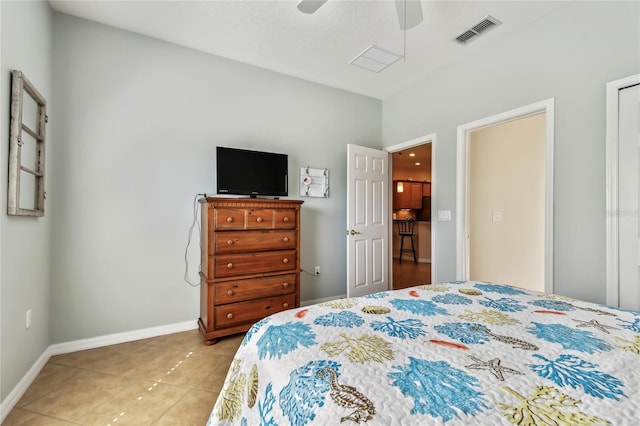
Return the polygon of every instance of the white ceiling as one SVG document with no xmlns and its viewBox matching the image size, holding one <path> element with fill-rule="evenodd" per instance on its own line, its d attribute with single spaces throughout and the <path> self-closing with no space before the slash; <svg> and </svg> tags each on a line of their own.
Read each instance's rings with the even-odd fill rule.
<svg viewBox="0 0 640 426">
<path fill-rule="evenodd" d="M 410 177 L 420 176 L 426 174 L 431 175 L 432 155 L 432 146 L 430 142 L 417 146 L 399 151 L 393 152 L 393 179 L 406 179 Z M 419 179 L 418 177 L 414 179 Z"/>
<path fill-rule="evenodd" d="M 65 1 L 49 0 L 54 10 L 159 39 L 292 76 L 380 99 L 388 98 L 442 65 L 462 61 L 466 55 L 475 55 L 525 26 L 560 7 L 566 6 L 567 2 L 550 0 L 544 1 L 422 1 L 423 22 L 406 32 L 406 57 L 377 74 L 349 64 L 352 59 L 372 44 L 403 55 L 405 35 L 400 29 L 394 0 L 330 0 L 313 15 L 302 14 L 296 7 L 298 0 L 172 1 Z M 497 18 L 503 24 L 464 46 L 453 41 L 454 37 L 488 15 Z"/>
</svg>

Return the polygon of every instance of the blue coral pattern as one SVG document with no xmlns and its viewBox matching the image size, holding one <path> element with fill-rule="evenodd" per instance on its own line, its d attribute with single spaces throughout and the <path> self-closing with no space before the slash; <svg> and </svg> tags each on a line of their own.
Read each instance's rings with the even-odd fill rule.
<svg viewBox="0 0 640 426">
<path fill-rule="evenodd" d="M 269 317 L 268 317 L 259 321 L 250 328 L 246 334 L 242 342 L 242 346 L 246 346 L 251 340 L 254 334 L 258 332 L 261 328 L 263 326 L 267 323 L 269 322 Z"/>
<path fill-rule="evenodd" d="M 390 301 L 391 305 L 393 305 L 396 309 L 408 311 L 415 314 L 426 316 L 439 315 L 445 314 L 448 312 L 442 308 L 437 306 L 434 302 L 425 300 L 415 300 L 399 299 L 395 299 Z"/>
<path fill-rule="evenodd" d="M 280 407 L 287 417 L 291 425 L 302 426 L 307 424 L 317 416 L 313 407 L 321 407 L 325 404 L 326 394 L 329 390 L 329 383 L 324 379 L 318 377 L 318 371 L 324 368 L 329 368 L 339 372 L 340 366 L 337 362 L 320 360 L 321 361 L 311 361 L 299 368 L 291 372 L 289 383 L 284 387 L 280 393 Z"/>
<path fill-rule="evenodd" d="M 453 304 L 468 305 L 474 303 L 470 298 L 455 294 L 445 294 L 443 295 L 437 295 L 432 298 L 434 302 L 446 304 Z"/>
<path fill-rule="evenodd" d="M 307 347 L 312 346 L 315 342 L 315 334 L 311 329 L 311 327 L 307 324 L 289 322 L 281 326 L 273 325 L 267 327 L 266 331 L 259 339 L 256 344 L 261 360 L 266 357 L 273 358 L 280 358 L 284 355 L 296 349 L 299 345 Z"/>
<path fill-rule="evenodd" d="M 325 315 L 319 317 L 314 320 L 314 324 L 319 325 L 337 327 L 345 327 L 349 328 L 358 327 L 362 325 L 364 321 L 359 315 L 352 312 L 345 311 L 341 311 L 336 313 L 332 312 Z"/>
<path fill-rule="evenodd" d="M 376 331 L 382 332 L 392 337 L 395 337 L 403 339 L 414 339 L 426 334 L 425 330 L 426 326 L 423 322 L 417 319 L 394 320 L 393 317 L 388 316 L 386 321 L 376 321 L 371 323 L 371 328 Z"/>
<path fill-rule="evenodd" d="M 503 285 L 495 284 L 475 284 L 476 288 L 486 292 L 490 292 L 494 293 L 510 295 L 519 295 L 526 294 L 526 292 L 520 289 Z"/>
<path fill-rule="evenodd" d="M 485 307 L 492 309 L 496 309 L 505 312 L 518 312 L 527 308 L 521 305 L 519 301 L 511 298 L 505 298 L 493 299 L 486 297 L 478 302 Z"/>
<path fill-rule="evenodd" d="M 622 390 L 623 384 L 618 378 L 600 371 L 598 366 L 577 356 L 569 354 L 563 354 L 554 360 L 550 360 L 539 354 L 534 354 L 533 356 L 543 361 L 543 364 L 534 364 L 530 366 L 532 370 L 542 377 L 552 380 L 557 384 L 563 386 L 569 386 L 575 389 L 581 388 L 588 394 L 598 398 L 609 398 L 617 400 L 625 394 Z"/>
<path fill-rule="evenodd" d="M 455 281 L 435 286 L 431 292 L 428 285 L 380 293 L 280 312 L 258 322 L 249 329 L 238 349 L 207 424 L 214 426 L 318 426 L 340 424 L 357 426 L 418 425 L 540 425 L 544 424 L 635 425 L 640 407 L 640 313 L 535 292 L 496 283 Z"/>
<path fill-rule="evenodd" d="M 575 309 L 575 307 L 567 302 L 555 300 L 548 300 L 544 299 L 542 300 L 538 300 L 531 302 L 531 305 L 551 310 L 562 311 L 570 311 Z"/>
<path fill-rule="evenodd" d="M 487 329 L 476 324 L 472 323 L 451 322 L 453 323 L 449 323 L 435 326 L 435 330 L 451 338 L 467 344 L 481 344 L 489 341 L 490 339 L 484 331 L 482 331 Z"/>
<path fill-rule="evenodd" d="M 552 343 L 558 343 L 565 349 L 570 349 L 582 352 L 591 353 L 599 351 L 607 351 L 613 348 L 604 341 L 594 336 L 592 332 L 584 330 L 579 330 L 560 324 L 542 324 L 534 322 L 532 327 L 528 328 L 530 332 L 540 338 Z"/>
<path fill-rule="evenodd" d="M 476 378 L 461 370 L 455 368 L 445 361 L 432 362 L 425 360 L 409 357 L 409 365 L 394 366 L 395 371 L 388 374 L 393 381 L 393 385 L 399 387 L 403 395 L 412 398 L 414 402 L 411 414 L 427 414 L 434 418 L 441 417 L 445 423 L 454 417 L 461 417 L 458 410 L 467 415 L 472 415 L 489 407 L 484 394 L 478 390 L 479 382 Z"/>
<path fill-rule="evenodd" d="M 617 319 L 619 322 L 621 326 L 638 334 L 640 334 L 640 317 L 638 317 L 632 320 L 627 320 L 620 318 Z"/>
</svg>

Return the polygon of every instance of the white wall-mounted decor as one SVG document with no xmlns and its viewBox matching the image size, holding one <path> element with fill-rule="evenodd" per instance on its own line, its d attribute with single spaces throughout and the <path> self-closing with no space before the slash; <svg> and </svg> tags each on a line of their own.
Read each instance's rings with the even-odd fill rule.
<svg viewBox="0 0 640 426">
<path fill-rule="evenodd" d="M 300 184 L 299 194 L 300 196 L 329 198 L 329 173 L 328 169 L 311 168 L 311 167 L 300 167 L 300 178 L 299 182 Z"/>
</svg>

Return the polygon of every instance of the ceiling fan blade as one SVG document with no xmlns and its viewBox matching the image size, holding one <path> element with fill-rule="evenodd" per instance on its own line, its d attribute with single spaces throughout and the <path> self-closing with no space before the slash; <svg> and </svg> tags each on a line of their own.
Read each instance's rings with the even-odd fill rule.
<svg viewBox="0 0 640 426">
<path fill-rule="evenodd" d="M 302 12 L 308 14 L 312 14 L 316 12 L 327 0 L 302 0 L 298 3 L 297 8 Z"/>
<path fill-rule="evenodd" d="M 396 10 L 401 31 L 405 31 L 414 27 L 421 23 L 423 19 L 422 10 L 420 1 L 412 0 L 395 0 Z"/>
</svg>

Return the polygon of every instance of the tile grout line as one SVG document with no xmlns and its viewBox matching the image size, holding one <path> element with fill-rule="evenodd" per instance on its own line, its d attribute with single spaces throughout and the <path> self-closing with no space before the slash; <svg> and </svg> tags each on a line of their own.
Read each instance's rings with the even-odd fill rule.
<svg viewBox="0 0 640 426">
<path fill-rule="evenodd" d="M 204 393 L 211 396 L 211 409 L 221 389 L 213 390 L 213 386 L 207 386 L 207 383 L 214 384 L 218 381 L 223 382 L 234 354 L 242 340 L 231 340 L 226 344 L 218 346 L 221 350 L 217 353 L 194 344 L 194 338 L 189 335 L 184 335 L 175 339 L 164 339 L 160 336 L 132 346 L 132 350 L 143 348 L 154 351 L 161 356 L 166 356 L 166 360 L 159 359 L 160 371 L 165 361 L 172 366 L 165 371 L 169 374 L 178 371 L 183 361 L 189 358 L 202 358 L 220 365 L 214 366 L 203 375 L 193 372 L 193 363 L 186 374 L 177 378 L 178 382 L 186 378 L 187 384 L 169 383 L 157 378 L 157 373 L 139 374 L 139 366 L 144 365 L 144 361 L 135 364 L 124 373 L 110 371 L 81 365 L 88 361 L 77 355 L 83 350 L 50 357 L 45 366 L 55 367 L 48 378 L 43 378 L 41 371 L 32 384 L 36 384 L 37 378 L 41 377 L 40 390 L 52 385 L 51 381 L 66 381 L 78 377 L 82 372 L 97 374 L 106 377 L 126 379 L 136 383 L 151 383 L 153 387 L 160 385 L 167 385 L 167 389 L 171 388 L 185 392 L 168 407 L 164 409 L 151 423 L 155 424 L 159 422 L 169 413 L 191 396 L 198 400 L 197 395 Z M 9 421 L 20 423 L 20 412 L 39 417 L 79 425 L 84 424 L 59 415 L 63 413 L 50 414 L 39 412 L 27 407 L 47 397 L 52 398 L 51 394 L 63 388 L 64 386 L 54 386 L 39 396 L 36 388 L 34 392 L 35 398 L 20 406 L 15 406 L 15 418 Z M 73 418 L 84 418 L 95 414 L 106 417 L 109 413 L 96 413 L 96 409 L 104 404 L 111 402 L 125 391 L 130 390 L 133 385 L 124 383 L 124 387 L 117 386 L 112 388 L 115 393 L 109 395 L 95 406 L 88 404 L 80 417 L 74 415 Z M 89 362 L 100 365 L 102 356 L 108 360 L 115 352 L 109 352 L 122 343 L 101 347 L 95 350 L 107 349 L 103 354 L 94 351 L 96 357 L 89 358 Z M 115 351 L 126 358 L 130 351 Z M 222 374 L 213 378 L 208 382 L 209 377 L 218 372 Z M 125 365 L 116 360 L 111 366 Z M 195 333 L 196 339 L 201 343 L 199 333 Z M 57 377 L 69 373 L 72 377 Z M 173 334 L 192 333 L 191 330 Z M 205 394 L 199 397 L 209 400 Z M 76 353 L 77 359 L 69 358 Z M 202 408 L 202 399 L 197 402 Z"/>
</svg>

